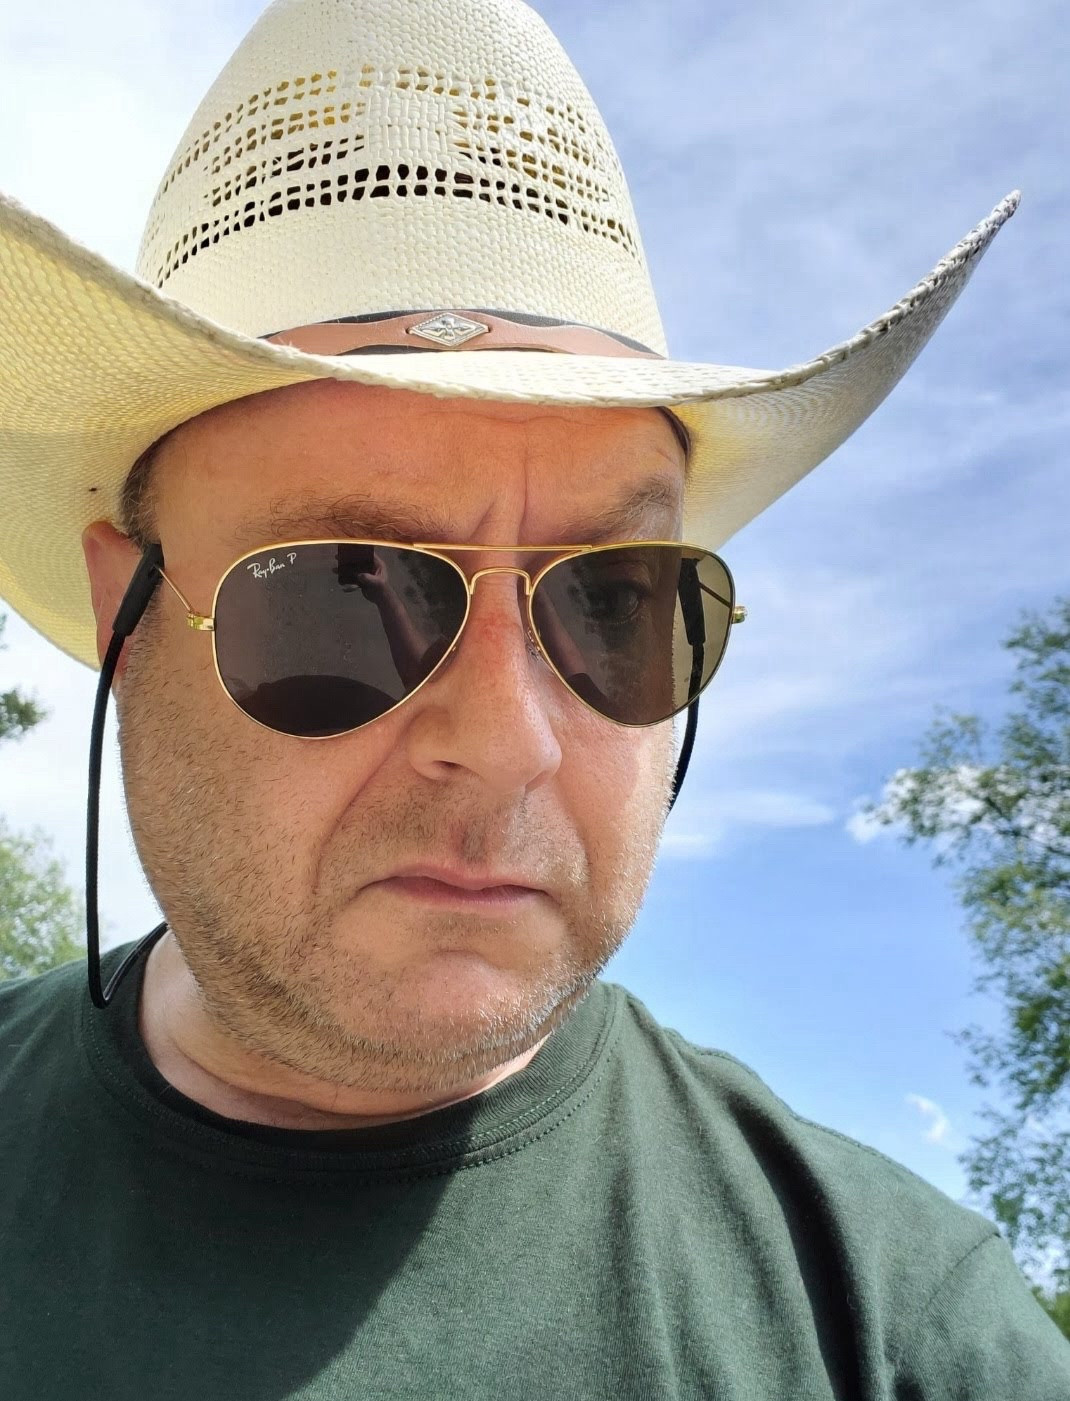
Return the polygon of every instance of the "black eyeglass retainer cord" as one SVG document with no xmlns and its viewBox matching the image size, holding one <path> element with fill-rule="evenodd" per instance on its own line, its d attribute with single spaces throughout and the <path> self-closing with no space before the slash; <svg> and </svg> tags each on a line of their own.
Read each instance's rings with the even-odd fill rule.
<svg viewBox="0 0 1070 1401">
<path fill-rule="evenodd" d="M 94 1006 L 103 1009 L 109 1004 L 120 981 L 139 956 L 168 930 L 165 921 L 137 944 L 114 973 L 106 989 L 101 986 L 98 899 L 99 799 L 103 742 L 107 705 L 114 673 L 125 641 L 138 624 L 162 576 L 163 554 L 159 543 L 146 548 L 120 604 L 113 626 L 113 635 L 105 656 L 98 683 L 91 729 L 86 834 L 86 924 L 89 991 Z"/>
<path fill-rule="evenodd" d="M 96 1008 L 104 1009 L 110 1004 L 121 981 L 130 969 L 169 929 L 167 921 L 160 923 L 130 951 L 111 977 L 106 988 L 102 986 L 100 964 L 98 895 L 99 805 L 103 741 L 108 700 L 114 675 L 123 646 L 143 615 L 162 577 L 163 553 L 159 543 L 146 548 L 119 607 L 98 682 L 90 737 L 86 837 L 86 916 L 88 979 L 91 1001 Z M 689 764 L 697 730 L 698 698 L 688 706 L 684 738 L 674 775 L 668 810 L 675 804 Z M 702 667 L 701 654 L 694 662 L 700 676 Z"/>
<path fill-rule="evenodd" d="M 706 629 L 696 562 L 691 560 L 682 560 L 678 591 L 687 640 L 692 649 L 692 669 L 689 681 L 689 692 L 696 693 L 696 697 L 687 708 L 687 717 L 683 741 L 674 774 L 668 811 L 674 806 L 690 761 L 697 730 L 699 697 L 697 691 L 701 684 L 705 658 Z"/>
</svg>

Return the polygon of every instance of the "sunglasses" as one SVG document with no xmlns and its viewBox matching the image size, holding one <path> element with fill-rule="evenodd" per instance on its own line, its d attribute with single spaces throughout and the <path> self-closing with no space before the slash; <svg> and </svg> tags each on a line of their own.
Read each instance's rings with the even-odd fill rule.
<svg viewBox="0 0 1070 1401">
<path fill-rule="evenodd" d="M 446 663 L 461 639 L 477 582 L 494 574 L 513 574 L 526 605 L 526 624 L 535 647 L 567 689 L 590 709 L 620 725 L 639 727 L 661 723 L 690 706 L 709 683 L 723 658 L 732 624 L 743 621 L 745 610 L 735 606 L 734 584 L 727 566 L 711 552 L 682 543 L 638 541 L 601 546 L 510 546 L 399 544 L 374 540 L 326 539 L 273 544 L 240 556 L 219 579 L 210 616 L 199 615 L 161 568 L 159 573 L 185 607 L 190 628 L 211 633 L 216 673 L 225 693 L 244 714 L 269 730 L 306 739 L 348 734 L 384 716 L 422 689 Z M 558 555 L 535 573 L 509 565 L 480 568 L 469 576 L 450 555 L 465 552 Z"/>
</svg>

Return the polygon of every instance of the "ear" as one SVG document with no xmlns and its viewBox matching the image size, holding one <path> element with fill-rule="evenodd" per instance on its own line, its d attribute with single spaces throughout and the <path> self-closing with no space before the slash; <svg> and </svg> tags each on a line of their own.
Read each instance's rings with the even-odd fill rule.
<svg viewBox="0 0 1070 1401">
<path fill-rule="evenodd" d="M 92 604 L 96 620 L 97 659 L 102 662 L 112 638 L 114 620 L 133 573 L 141 557 L 141 552 L 137 545 L 107 521 L 97 521 L 87 527 L 82 534 L 83 550 L 90 584 Z M 120 655 L 117 677 L 124 671 L 125 657 Z"/>
</svg>

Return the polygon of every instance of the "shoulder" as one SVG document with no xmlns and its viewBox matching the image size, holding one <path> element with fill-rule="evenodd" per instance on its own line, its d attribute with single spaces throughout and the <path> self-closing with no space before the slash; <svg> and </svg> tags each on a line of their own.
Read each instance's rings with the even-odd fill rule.
<svg viewBox="0 0 1070 1401">
<path fill-rule="evenodd" d="M 891 1368 L 903 1395 L 1042 1398 L 1070 1395 L 1070 1346 L 1034 1297 L 1007 1243 L 992 1220 L 956 1202 L 903 1165 L 865 1144 L 797 1113 L 746 1064 L 725 1051 L 699 1045 L 657 1022 L 646 1007 L 626 989 L 610 984 L 620 1024 L 616 1060 L 620 1067 L 614 1114 L 636 1101 L 633 1136 L 645 1128 L 648 1152 L 669 1197 L 702 1205 L 689 1219 L 689 1230 L 715 1246 L 727 1232 L 781 1267 L 777 1291 L 786 1299 L 799 1279 L 821 1328 L 835 1328 L 836 1297 L 843 1299 L 858 1349 L 871 1351 L 875 1371 Z"/>
<path fill-rule="evenodd" d="M 61 1023 L 69 1026 L 72 1032 L 83 996 L 87 996 L 84 960 L 75 960 L 38 975 L 0 981 L 0 1063 L 7 1068 L 20 1053 L 53 1040 Z"/>
<path fill-rule="evenodd" d="M 633 994 L 613 984 L 620 1002 L 622 1059 L 633 1063 L 633 1074 L 644 1081 L 644 1099 L 661 1121 L 661 1133 L 691 1135 L 708 1171 L 733 1180 L 757 1204 L 772 1207 L 838 1239 L 846 1250 L 888 1252 L 909 1269 L 909 1254 L 902 1242 L 926 1240 L 928 1271 L 953 1268 L 971 1249 L 999 1232 L 991 1220 L 957 1202 L 899 1162 L 844 1133 L 801 1116 L 749 1066 L 726 1051 L 693 1043 L 673 1028 L 662 1026 Z"/>
<path fill-rule="evenodd" d="M 86 964 L 83 956 L 41 973 L 0 980 L 0 1017 L 9 1017 L 17 1014 L 19 1010 L 33 1006 L 50 1005 L 57 999 L 72 996 L 76 999 L 85 985 Z"/>
</svg>

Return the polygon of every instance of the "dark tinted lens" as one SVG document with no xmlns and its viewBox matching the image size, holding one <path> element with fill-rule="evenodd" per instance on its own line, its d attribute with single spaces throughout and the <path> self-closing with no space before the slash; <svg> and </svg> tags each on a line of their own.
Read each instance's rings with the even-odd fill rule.
<svg viewBox="0 0 1070 1401">
<path fill-rule="evenodd" d="M 295 736 L 328 736 L 351 730 L 383 715 L 427 678 L 455 640 L 466 613 L 467 589 L 462 575 L 446 561 L 410 548 L 333 543 L 275 547 L 239 562 L 224 578 L 216 603 L 215 651 L 224 687 L 243 711 L 269 728 Z"/>
<path fill-rule="evenodd" d="M 729 571 L 716 556 L 691 547 L 671 545 L 620 545 L 563 560 L 553 565 L 536 587 L 531 609 L 538 637 L 567 684 L 595 710 L 623 724 L 646 725 L 663 721 L 687 706 L 712 678 L 726 648 L 735 591 Z"/>
</svg>

